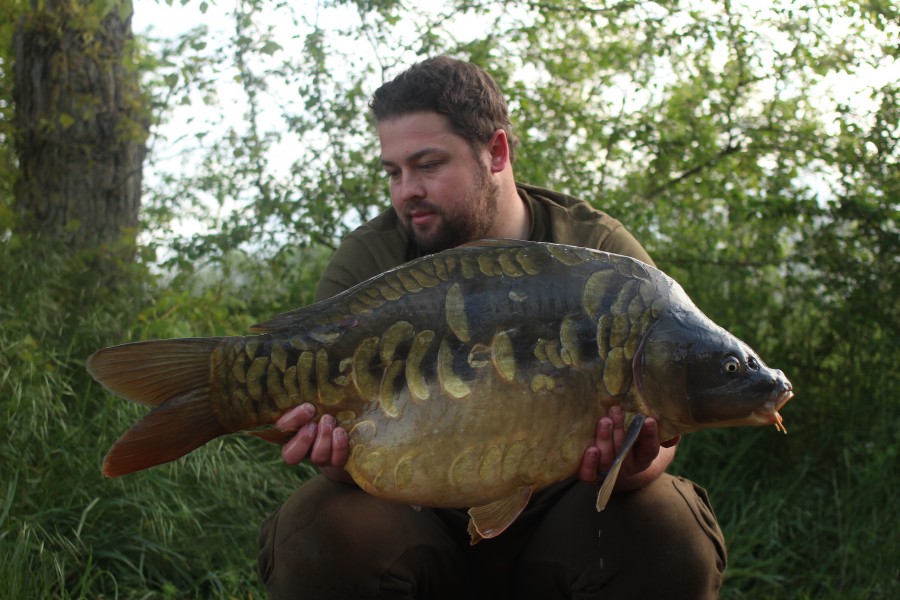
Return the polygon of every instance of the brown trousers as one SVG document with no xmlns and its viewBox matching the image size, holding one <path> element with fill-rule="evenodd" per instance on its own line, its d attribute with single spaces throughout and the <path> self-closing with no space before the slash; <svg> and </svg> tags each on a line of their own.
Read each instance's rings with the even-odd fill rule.
<svg viewBox="0 0 900 600">
<path fill-rule="evenodd" d="M 632 598 L 698 599 L 716 598 L 726 561 L 725 542 L 704 490 L 687 480 L 665 475 L 640 491 L 615 493 L 604 512 L 595 510 L 596 487 L 570 479 L 537 494 L 518 520 L 502 535 L 470 547 L 466 527 L 468 516 L 463 510 L 421 509 L 377 499 L 350 485 L 335 483 L 319 475 L 300 487 L 280 509 L 268 517 L 261 527 L 258 566 L 270 598 L 352 599 L 356 598 L 483 599 Z"/>
</svg>

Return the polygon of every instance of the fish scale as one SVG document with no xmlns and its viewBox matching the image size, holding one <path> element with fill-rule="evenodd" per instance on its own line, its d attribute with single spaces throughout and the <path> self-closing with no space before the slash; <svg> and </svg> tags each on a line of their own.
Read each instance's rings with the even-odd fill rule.
<svg viewBox="0 0 900 600">
<path fill-rule="evenodd" d="M 704 427 L 781 422 L 777 411 L 793 394 L 781 371 L 769 370 L 747 346 L 704 317 L 674 281 L 652 267 L 630 258 L 576 247 L 529 242 L 495 241 L 470 245 L 419 259 L 373 278 L 326 301 L 283 314 L 253 328 L 257 336 L 141 342 L 101 350 L 88 360 L 89 371 L 111 391 L 156 408 L 118 441 L 104 460 L 104 473 L 115 476 L 167 462 L 220 435 L 245 429 L 271 441 L 283 441 L 292 434 L 271 427 L 287 410 L 306 401 L 316 405 L 317 417 L 331 413 L 348 432 L 351 449 L 346 469 L 361 488 L 376 496 L 416 505 L 470 508 L 472 542 L 501 533 L 523 509 L 533 491 L 575 474 L 599 420 L 612 405 L 620 405 L 637 428 L 648 415 L 658 420 L 661 441 Z M 749 371 L 737 379 L 719 370 L 717 359 L 738 355 Z M 602 486 L 597 508 L 607 499 L 618 472 L 616 466 Z"/>
</svg>

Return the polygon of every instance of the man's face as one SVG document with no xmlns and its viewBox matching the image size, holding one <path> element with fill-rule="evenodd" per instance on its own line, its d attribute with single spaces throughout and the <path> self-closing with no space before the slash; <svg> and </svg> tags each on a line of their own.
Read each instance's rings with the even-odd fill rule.
<svg viewBox="0 0 900 600">
<path fill-rule="evenodd" d="M 452 131 L 445 117 L 432 112 L 416 112 L 382 121 L 378 126 L 382 155 L 382 165 L 389 176 L 392 205 L 404 226 L 424 253 L 433 253 L 489 236 L 497 212 L 498 187 L 491 177 L 486 156 L 477 158 L 468 142 Z"/>
</svg>

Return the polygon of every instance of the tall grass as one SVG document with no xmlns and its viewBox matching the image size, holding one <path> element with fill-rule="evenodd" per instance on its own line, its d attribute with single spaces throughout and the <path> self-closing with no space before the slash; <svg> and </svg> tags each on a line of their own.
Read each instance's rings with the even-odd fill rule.
<svg viewBox="0 0 900 600">
<path fill-rule="evenodd" d="M 814 378 L 801 376 L 794 380 L 798 396 L 782 410 L 789 433 L 786 437 L 773 428 L 700 431 L 685 437 L 672 469 L 706 486 L 727 540 L 729 563 L 721 597 L 727 599 L 888 599 L 900 597 L 900 464 L 898 460 L 900 420 L 895 410 L 886 419 L 882 412 L 892 401 L 886 393 L 865 406 L 854 402 L 852 390 L 835 389 L 828 395 Z"/>
<path fill-rule="evenodd" d="M 107 268 L 92 258 L 69 256 L 47 243 L 0 240 L 0 468 L 0 598 L 262 598 L 255 567 L 257 527 L 266 514 L 281 504 L 309 471 L 283 466 L 276 448 L 250 437 L 233 436 L 215 441 L 175 463 L 111 481 L 100 475 L 101 459 L 114 440 L 146 411 L 103 392 L 84 372 L 85 357 L 100 347 L 133 339 L 237 333 L 278 311 L 308 303 L 323 254 L 307 253 L 278 265 L 257 265 L 251 258 L 227 261 L 212 275 L 182 274 L 164 283 L 135 266 L 110 281 Z M 725 599 L 900 598 L 900 506 L 898 460 L 900 413 L 896 409 L 896 374 L 866 373 L 862 366 L 838 379 L 851 364 L 788 371 L 799 395 L 783 411 L 790 434 L 785 436 L 772 429 L 713 430 L 689 435 L 681 444 L 674 470 L 707 487 L 728 541 L 730 560 L 722 595 Z M 796 350 L 768 348 L 762 355 L 780 354 L 778 366 Z"/>
<path fill-rule="evenodd" d="M 100 471 L 101 458 L 117 437 L 147 411 L 104 393 L 83 370 L 87 355 L 104 346 L 138 338 L 242 332 L 250 324 L 270 315 L 251 315 L 243 288 L 219 276 L 211 287 L 196 282 L 191 291 L 157 288 L 157 280 L 135 266 L 112 282 L 102 272 L 110 270 L 92 258 L 69 256 L 49 243 L 13 240 L 0 245 L 0 394 L 0 598 L 249 598 L 262 596 L 255 570 L 256 530 L 261 520 L 284 500 L 309 471 L 283 466 L 277 448 L 250 437 L 233 436 L 210 444 L 178 463 L 115 480 L 104 479 Z"/>
</svg>

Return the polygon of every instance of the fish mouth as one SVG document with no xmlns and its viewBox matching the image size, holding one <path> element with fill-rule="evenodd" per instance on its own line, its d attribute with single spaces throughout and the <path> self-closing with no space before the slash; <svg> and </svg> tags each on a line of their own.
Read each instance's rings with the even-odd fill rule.
<svg viewBox="0 0 900 600">
<path fill-rule="evenodd" d="M 783 423 L 783 419 L 779 411 L 794 395 L 790 382 L 785 382 L 772 392 L 768 400 L 759 408 L 753 411 L 754 415 L 760 418 L 762 424 L 774 424 L 777 429 L 787 435 L 787 430 Z"/>
</svg>

